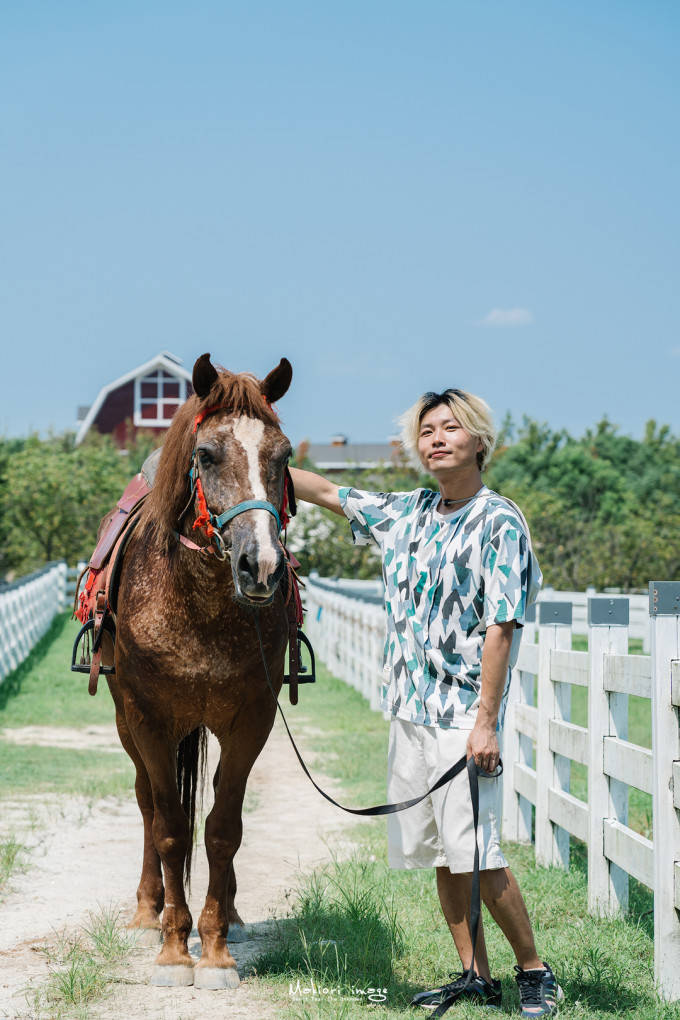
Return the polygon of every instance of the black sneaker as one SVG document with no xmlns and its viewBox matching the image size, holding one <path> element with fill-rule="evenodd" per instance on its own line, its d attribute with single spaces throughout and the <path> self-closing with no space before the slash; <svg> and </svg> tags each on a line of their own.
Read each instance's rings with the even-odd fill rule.
<svg viewBox="0 0 680 1020">
<path fill-rule="evenodd" d="M 411 1006 L 419 1006 L 433 1010 L 447 1003 L 451 1004 L 458 999 L 463 998 L 477 1002 L 481 1005 L 496 1009 L 501 1008 L 501 983 L 497 979 L 489 982 L 475 974 L 468 986 L 464 987 L 468 972 L 462 972 L 448 983 L 438 988 L 418 993 L 412 999 Z"/>
<path fill-rule="evenodd" d="M 518 966 L 514 967 L 520 994 L 521 1014 L 525 1017 L 543 1017 L 554 1013 L 558 1008 L 558 1003 L 564 999 L 564 993 L 549 965 L 543 961 L 545 970 L 536 969 L 524 970 Z"/>
</svg>

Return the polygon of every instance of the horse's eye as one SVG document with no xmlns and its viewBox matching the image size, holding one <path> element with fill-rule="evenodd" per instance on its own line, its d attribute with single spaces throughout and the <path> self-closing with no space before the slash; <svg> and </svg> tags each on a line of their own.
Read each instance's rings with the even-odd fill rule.
<svg viewBox="0 0 680 1020">
<path fill-rule="evenodd" d="M 202 466 L 210 466 L 213 462 L 213 458 L 209 449 L 202 447 L 198 449 L 198 455 L 200 462 Z"/>
</svg>

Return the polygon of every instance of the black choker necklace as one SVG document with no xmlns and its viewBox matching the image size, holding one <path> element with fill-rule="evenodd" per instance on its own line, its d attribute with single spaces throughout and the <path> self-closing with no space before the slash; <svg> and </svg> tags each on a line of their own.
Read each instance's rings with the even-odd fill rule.
<svg viewBox="0 0 680 1020">
<path fill-rule="evenodd" d="M 465 502 L 473 498 L 473 496 L 468 497 L 464 497 L 460 499 L 444 499 L 442 496 L 442 501 L 443 505 L 448 507 L 457 503 Z"/>
</svg>

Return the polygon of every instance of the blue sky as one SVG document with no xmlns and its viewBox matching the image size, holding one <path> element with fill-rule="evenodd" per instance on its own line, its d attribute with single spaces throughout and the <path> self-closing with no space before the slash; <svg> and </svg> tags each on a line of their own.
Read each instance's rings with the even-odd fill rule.
<svg viewBox="0 0 680 1020">
<path fill-rule="evenodd" d="M 285 354 L 294 365 L 294 386 L 279 407 L 289 436 L 323 441 L 339 430 L 355 441 L 382 440 L 394 431 L 394 418 L 424 390 L 456 385 L 484 395 L 500 418 L 508 409 L 580 433 L 604 414 L 636 436 L 651 416 L 680 430 L 680 297 L 677 283 L 680 236 L 677 49 L 680 9 L 670 2 L 398 2 L 280 2 L 27 2 L 0 13 L 0 223 L 0 433 L 72 427 L 77 405 L 91 403 L 101 386 L 166 348 L 191 363 L 206 349 L 229 368 L 263 375 Z"/>
</svg>

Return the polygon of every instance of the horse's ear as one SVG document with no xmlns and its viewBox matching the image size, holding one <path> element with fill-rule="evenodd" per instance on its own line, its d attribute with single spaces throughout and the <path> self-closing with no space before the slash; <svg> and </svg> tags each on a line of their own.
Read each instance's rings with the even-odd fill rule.
<svg viewBox="0 0 680 1020">
<path fill-rule="evenodd" d="M 270 404 L 277 402 L 287 391 L 290 385 L 292 378 L 292 367 L 290 363 L 286 358 L 282 358 L 278 366 L 269 373 L 260 385 L 261 392 Z"/>
<path fill-rule="evenodd" d="M 198 358 L 193 368 L 192 383 L 194 391 L 199 398 L 203 399 L 208 395 L 213 384 L 218 379 L 218 374 L 211 362 L 209 353 L 205 353 Z"/>
</svg>

